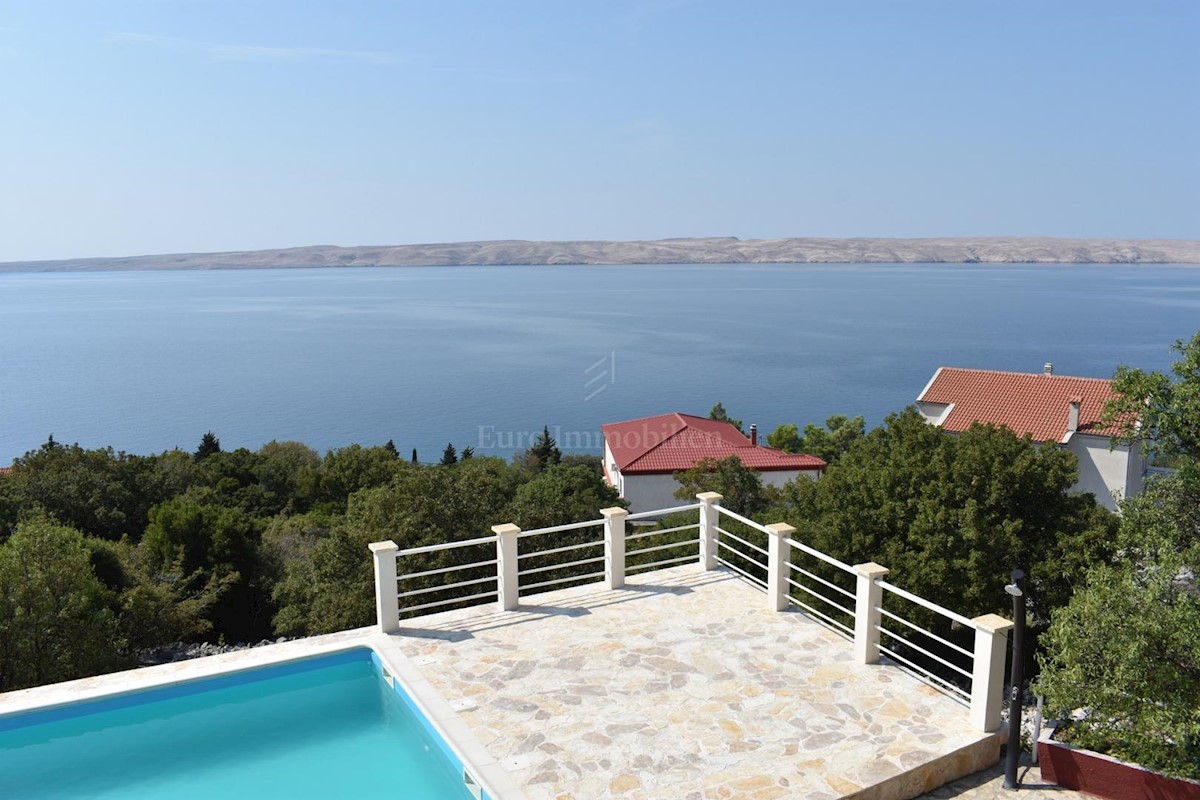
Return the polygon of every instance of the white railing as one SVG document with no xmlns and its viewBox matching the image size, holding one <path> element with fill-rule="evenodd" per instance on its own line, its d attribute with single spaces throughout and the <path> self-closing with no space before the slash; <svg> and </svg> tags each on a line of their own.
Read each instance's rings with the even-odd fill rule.
<svg viewBox="0 0 1200 800">
<path fill-rule="evenodd" d="M 605 541 L 601 539 L 596 541 L 588 541 L 518 553 L 517 590 L 519 596 L 522 589 L 528 594 L 533 594 L 569 584 L 577 584 L 602 579 L 606 573 L 603 569 L 583 574 L 577 574 L 543 580 L 539 577 L 532 582 L 521 582 L 521 576 L 541 576 L 547 573 L 606 562 L 606 555 L 592 556 L 577 559 L 521 568 L 520 562 L 529 559 L 543 559 L 548 556 L 605 547 Z M 605 520 L 601 519 L 521 531 L 516 534 L 518 539 L 529 537 L 585 530 L 605 525 Z"/>
<path fill-rule="evenodd" d="M 969 703 L 971 724 L 988 732 L 1000 727 L 1007 634 L 1013 623 L 993 614 L 970 619 L 883 580 L 889 570 L 874 563 L 848 565 L 795 539 L 795 529 L 784 523 L 764 525 L 719 505 L 720 494 L 701 493 L 698 503 L 631 514 L 621 508 L 603 509 L 602 518 L 524 531 L 511 524 L 493 526 L 493 536 L 400 550 L 392 541 L 370 544 L 375 561 L 377 618 L 380 630 L 388 634 L 400 631 L 399 614 L 473 603 L 496 596 L 503 611 L 519 609 L 521 595 L 604 580 L 608 589 L 622 588 L 627 573 L 668 568 L 691 562 L 708 571 L 725 567 L 767 593 L 767 608 L 779 612 L 794 606 L 815 621 L 852 640 L 856 662 L 874 664 L 884 656 L 906 670 Z M 398 574 L 397 559 L 481 546 L 494 545 L 496 558 Z M 896 603 L 907 602 L 974 632 L 974 649 L 966 648 L 902 615 Z M 698 511 L 698 522 L 626 534 L 626 522 Z M 541 549 L 521 551 L 520 542 L 531 537 L 568 534 L 578 537 L 595 528 L 603 528 L 603 537 L 560 544 L 562 538 Z M 455 572 L 490 568 L 492 573 L 398 592 L 387 588 L 422 578 L 453 579 Z M 466 589 L 467 594 L 425 602 L 426 597 Z M 853 591 L 836 581 L 853 579 Z M 472 591 L 487 583 L 496 587 L 488 591 Z M 885 608 L 885 595 L 893 598 Z"/>
</svg>

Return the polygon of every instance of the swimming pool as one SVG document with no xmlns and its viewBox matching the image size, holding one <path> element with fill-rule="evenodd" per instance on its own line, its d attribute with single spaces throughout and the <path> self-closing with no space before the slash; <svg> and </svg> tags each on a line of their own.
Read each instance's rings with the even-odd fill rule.
<svg viewBox="0 0 1200 800">
<path fill-rule="evenodd" d="M 10 800 L 21 798 L 164 798 L 265 797 L 314 798 L 364 797 L 415 800 L 468 800 L 482 795 L 465 787 L 462 763 L 388 673 L 377 655 L 366 647 L 180 684 L 0 718 L 0 797 Z"/>
</svg>

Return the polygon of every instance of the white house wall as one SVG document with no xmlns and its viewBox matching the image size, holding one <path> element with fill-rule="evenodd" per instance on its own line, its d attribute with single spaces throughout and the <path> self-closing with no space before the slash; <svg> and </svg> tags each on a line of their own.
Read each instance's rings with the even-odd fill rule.
<svg viewBox="0 0 1200 800">
<path fill-rule="evenodd" d="M 1076 433 L 1064 447 L 1077 456 L 1079 464 L 1079 479 L 1072 491 L 1093 493 L 1098 502 L 1111 510 L 1116 510 L 1118 500 L 1137 495 L 1142 491 L 1144 466 L 1139 452 L 1124 444 L 1110 450 L 1110 438 Z"/>
<path fill-rule="evenodd" d="M 636 475 L 624 475 L 622 481 L 624 490 L 622 496 L 630 502 L 630 511 L 637 512 L 669 507 L 695 502 L 694 498 L 682 499 L 675 498 L 675 492 L 681 487 L 671 474 L 638 474 Z"/>
</svg>

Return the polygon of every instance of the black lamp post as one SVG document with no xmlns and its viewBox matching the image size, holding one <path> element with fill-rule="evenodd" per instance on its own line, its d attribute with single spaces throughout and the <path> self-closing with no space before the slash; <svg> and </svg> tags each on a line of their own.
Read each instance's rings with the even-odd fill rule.
<svg viewBox="0 0 1200 800">
<path fill-rule="evenodd" d="M 1019 789 L 1017 774 L 1020 752 L 1020 740 L 1022 719 L 1024 647 L 1024 639 L 1026 620 L 1026 600 L 1022 585 L 1026 573 L 1020 570 L 1014 570 L 1011 574 L 1012 583 L 1005 587 L 1005 591 L 1012 596 L 1014 620 L 1008 740 L 1003 788 L 1014 790 Z"/>
</svg>

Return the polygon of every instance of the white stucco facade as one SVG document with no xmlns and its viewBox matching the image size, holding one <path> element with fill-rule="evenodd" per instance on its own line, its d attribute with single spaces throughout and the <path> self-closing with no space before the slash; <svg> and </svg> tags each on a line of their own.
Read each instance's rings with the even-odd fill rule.
<svg viewBox="0 0 1200 800">
<path fill-rule="evenodd" d="M 1138 446 L 1118 445 L 1113 448 L 1109 437 L 1075 433 L 1071 435 L 1063 447 L 1076 455 L 1079 463 L 1079 479 L 1071 491 L 1092 493 L 1100 504 L 1115 511 L 1120 500 L 1140 494 L 1144 487 L 1145 464 Z"/>
</svg>

